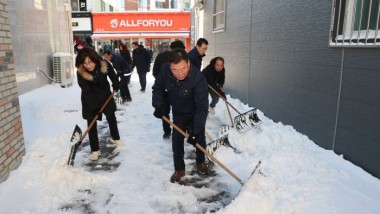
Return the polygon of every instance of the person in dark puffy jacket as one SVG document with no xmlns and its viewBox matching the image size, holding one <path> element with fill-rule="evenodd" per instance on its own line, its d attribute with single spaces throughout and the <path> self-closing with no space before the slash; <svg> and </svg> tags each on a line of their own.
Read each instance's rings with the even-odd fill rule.
<svg viewBox="0 0 380 214">
<path fill-rule="evenodd" d="M 164 118 L 162 108 L 165 91 L 167 94 L 169 102 L 172 108 L 173 118 L 173 122 L 181 129 L 188 132 L 189 136 L 187 142 L 194 146 L 198 144 L 204 148 L 206 147 L 205 136 L 205 127 L 208 110 L 208 92 L 206 79 L 202 73 L 190 63 L 187 53 L 184 49 L 175 49 L 170 52 L 169 59 L 169 66 L 165 69 L 161 70 L 152 88 L 152 105 L 155 109 L 154 116 L 160 119 Z M 181 178 L 185 176 L 184 149 L 184 136 L 174 128 L 172 136 L 172 147 L 175 172 L 170 179 L 171 182 L 179 182 Z M 200 173 L 207 174 L 209 169 L 205 162 L 205 155 L 197 147 L 196 152 L 196 165 Z"/>
<path fill-rule="evenodd" d="M 132 68 L 131 70 L 132 64 L 132 58 L 129 50 L 126 44 L 122 43 L 120 43 L 118 47 L 119 47 L 120 55 L 126 60 L 130 67 L 129 71 L 128 76 L 126 76 L 127 83 L 128 85 L 130 84 L 130 80 L 132 72 Z"/>
<path fill-rule="evenodd" d="M 176 40 L 172 42 L 171 42 L 169 50 L 167 50 L 158 54 L 154 62 L 153 71 L 153 75 L 156 79 L 161 69 L 165 69 L 166 68 L 162 68 L 164 64 L 168 64 L 170 51 L 174 49 L 179 48 L 185 49 L 185 47 L 184 43 L 180 40 Z M 169 119 L 170 119 L 170 106 L 166 92 L 164 95 L 163 104 L 163 110 L 164 110 L 163 114 Z M 169 139 L 171 135 L 171 130 L 170 126 L 166 121 L 162 120 L 163 130 L 164 131 L 163 138 L 165 139 Z"/>
<path fill-rule="evenodd" d="M 224 60 L 223 58 L 218 56 L 218 57 L 213 58 L 210 62 L 202 72 L 205 76 L 206 79 L 209 86 L 216 90 L 219 94 L 225 98 L 226 98 L 225 94 L 223 90 L 223 86 L 225 82 L 225 75 Z M 210 112 L 211 114 L 215 114 L 215 109 L 214 109 L 219 100 L 219 97 L 213 90 L 209 89 L 209 93 L 212 99 L 210 105 Z"/>
<path fill-rule="evenodd" d="M 208 48 L 208 41 L 204 38 L 199 38 L 197 41 L 196 45 L 193 49 L 189 51 L 188 56 L 191 63 L 199 70 L 201 70 L 202 64 L 202 59 L 207 55 L 205 54 Z"/>
<path fill-rule="evenodd" d="M 114 91 L 119 91 L 119 83 L 118 78 L 111 64 L 101 58 L 93 48 L 83 48 L 78 53 L 75 64 L 77 71 L 77 75 L 78 83 L 81 89 L 82 117 L 87 120 L 87 124 L 89 125 L 98 113 L 105 101 L 111 96 L 110 85 L 107 79 L 108 76 L 112 82 L 112 87 Z M 115 113 L 116 109 L 116 103 L 112 98 L 102 112 L 105 115 L 109 125 L 111 136 L 110 141 L 119 146 L 123 146 L 123 142 L 120 139 Z M 101 154 L 99 145 L 99 141 L 97 131 L 97 124 L 96 121 L 89 131 L 89 135 L 90 147 L 92 152 L 90 158 L 91 160 L 96 161 Z M 98 120 L 102 120 L 102 114 L 99 114 Z"/>
<path fill-rule="evenodd" d="M 112 53 L 109 51 L 105 51 L 104 54 L 104 58 L 110 62 L 111 62 L 113 67 L 116 71 L 120 79 L 120 94 L 122 99 L 122 103 L 128 102 L 132 101 L 131 95 L 128 87 L 128 83 L 127 81 L 130 73 L 131 68 L 127 61 L 119 54 L 117 53 Z"/>
<path fill-rule="evenodd" d="M 150 70 L 150 66 L 151 60 L 150 55 L 146 49 L 141 45 L 138 45 L 137 41 L 132 43 L 133 53 L 133 58 L 132 71 L 135 66 L 137 69 L 137 71 L 141 88 L 140 90 L 141 92 L 145 92 L 146 84 L 146 75 Z"/>
</svg>

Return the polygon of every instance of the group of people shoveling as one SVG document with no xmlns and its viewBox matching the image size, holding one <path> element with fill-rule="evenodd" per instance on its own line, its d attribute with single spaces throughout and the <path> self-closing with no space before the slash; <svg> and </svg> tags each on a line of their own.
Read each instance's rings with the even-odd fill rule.
<svg viewBox="0 0 380 214">
<path fill-rule="evenodd" d="M 224 60 L 221 56 L 213 58 L 210 63 L 202 72 L 200 71 L 201 63 L 207 49 L 208 43 L 206 39 L 202 38 L 197 41 L 196 45 L 188 54 L 182 41 L 177 40 L 172 42 L 169 50 L 157 56 L 153 72 L 155 80 L 152 90 L 152 104 L 155 109 L 153 115 L 163 121 L 164 139 L 172 138 L 172 147 L 175 173 L 170 177 L 170 182 L 179 182 L 185 175 L 184 148 L 184 139 L 196 148 L 196 167 L 201 174 L 209 174 L 209 166 L 206 162 L 205 155 L 215 163 L 216 163 L 238 181 L 242 183 L 240 179 L 206 150 L 205 127 L 208 113 L 215 114 L 215 107 L 220 97 L 225 101 L 233 127 L 236 123 L 237 130 L 246 131 L 261 121 L 257 118 L 255 109 L 241 115 L 227 100 L 223 88 L 225 77 Z M 109 124 L 111 137 L 110 141 L 120 146 L 124 145 L 119 136 L 115 115 L 116 103 L 111 97 L 119 88 L 119 82 L 113 70 L 112 65 L 95 53 L 88 49 L 82 49 L 78 54 L 76 61 L 79 87 L 81 87 L 82 114 L 88 123 L 88 128 L 84 135 L 80 135 L 80 140 L 73 146 L 68 163 L 72 165 L 76 149 L 88 131 L 91 150 L 91 160 L 97 160 L 100 154 L 99 145 L 96 129 L 96 120 L 100 120 L 103 112 Z M 235 109 L 239 114 L 233 122 L 228 105 Z M 112 81 L 113 94 L 111 91 L 107 79 L 107 75 Z M 172 110 L 173 121 L 169 120 L 170 106 Z M 207 97 L 211 95 L 211 104 Z M 172 132 L 170 126 L 174 127 Z"/>
</svg>

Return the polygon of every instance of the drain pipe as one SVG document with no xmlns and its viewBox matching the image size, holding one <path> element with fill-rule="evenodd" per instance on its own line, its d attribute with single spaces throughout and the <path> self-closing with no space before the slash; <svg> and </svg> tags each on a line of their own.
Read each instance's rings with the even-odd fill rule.
<svg viewBox="0 0 380 214">
<path fill-rule="evenodd" d="M 336 140 L 337 128 L 339 117 L 339 113 L 341 97 L 342 85 L 343 72 L 344 66 L 344 48 L 342 48 L 342 56 L 341 60 L 340 77 L 339 87 L 338 96 L 337 105 L 335 121 L 334 134 L 333 142 L 332 147 L 333 152 L 335 149 Z"/>
</svg>

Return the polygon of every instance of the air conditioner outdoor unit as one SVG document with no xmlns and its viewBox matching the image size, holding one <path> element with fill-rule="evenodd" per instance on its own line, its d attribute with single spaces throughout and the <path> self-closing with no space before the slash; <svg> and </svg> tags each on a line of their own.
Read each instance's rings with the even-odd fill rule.
<svg viewBox="0 0 380 214">
<path fill-rule="evenodd" d="M 55 80 L 55 82 L 60 84 L 62 88 L 71 85 L 73 81 L 73 59 L 71 54 L 69 53 L 58 52 L 58 53 L 53 54 L 53 72 Z"/>
</svg>

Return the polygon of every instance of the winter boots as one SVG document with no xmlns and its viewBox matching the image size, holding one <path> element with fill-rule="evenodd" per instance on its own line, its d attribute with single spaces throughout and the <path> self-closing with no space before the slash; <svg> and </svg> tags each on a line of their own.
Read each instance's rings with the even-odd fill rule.
<svg viewBox="0 0 380 214">
<path fill-rule="evenodd" d="M 171 176 L 170 181 L 172 183 L 179 182 L 181 178 L 185 176 L 185 172 L 184 170 L 182 171 L 175 171 L 173 175 Z"/>
<path fill-rule="evenodd" d="M 96 161 L 100 158 L 99 157 L 101 154 L 100 150 L 96 151 L 94 151 L 91 153 L 90 160 L 95 161 Z"/>
<path fill-rule="evenodd" d="M 163 136 L 163 139 L 169 139 L 171 135 L 171 132 L 165 132 Z"/>
<path fill-rule="evenodd" d="M 206 175 L 209 173 L 209 166 L 204 162 L 200 162 L 202 163 L 197 163 L 196 165 L 199 172 L 200 173 Z"/>
<path fill-rule="evenodd" d="M 120 140 L 114 140 L 111 138 L 110 137 L 110 142 L 113 143 L 118 147 L 124 147 L 125 146 L 123 142 L 121 141 L 123 140 L 118 139 Z"/>
</svg>

